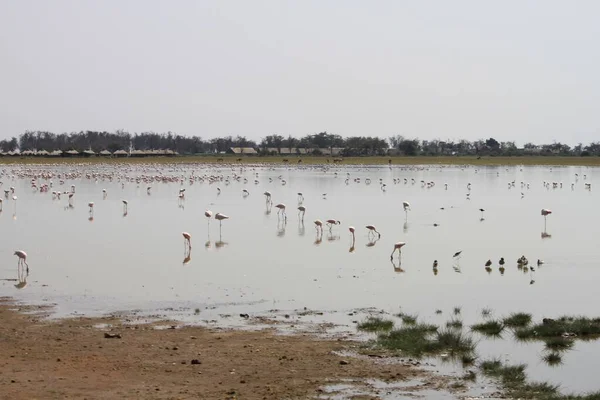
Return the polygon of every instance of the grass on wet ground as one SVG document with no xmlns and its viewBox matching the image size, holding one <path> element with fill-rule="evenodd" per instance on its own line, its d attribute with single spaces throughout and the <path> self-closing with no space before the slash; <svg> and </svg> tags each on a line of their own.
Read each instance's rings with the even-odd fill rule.
<svg viewBox="0 0 600 400">
<path fill-rule="evenodd" d="M 511 314 L 507 317 L 503 319 L 504 325 L 510 327 L 523 327 L 527 326 L 531 323 L 532 319 L 532 315 L 527 313 L 521 312 Z"/>
<path fill-rule="evenodd" d="M 416 322 L 417 317 L 406 314 L 398 314 L 399 317 L 408 316 L 412 324 L 404 324 L 399 328 L 388 330 L 378 330 L 378 336 L 375 344 L 385 349 L 401 352 L 405 355 L 418 358 L 425 357 L 442 356 L 462 362 L 463 367 L 472 366 L 477 360 L 476 343 L 471 336 L 462 330 L 462 322 L 455 316 L 461 313 L 459 307 L 454 317 L 446 323 L 447 328 L 441 329 L 434 325 Z M 472 326 L 471 329 L 486 335 L 496 336 L 500 334 L 505 327 L 513 327 L 516 337 L 528 340 L 544 340 L 546 353 L 541 358 L 548 366 L 557 366 L 562 364 L 562 351 L 571 349 L 576 339 L 593 339 L 600 336 L 600 319 L 581 317 L 563 317 L 556 319 L 544 319 L 541 324 L 531 325 L 531 315 L 524 313 L 514 313 L 501 320 L 489 320 Z M 562 394 L 558 386 L 547 382 L 530 382 L 527 377 L 525 364 L 512 365 L 504 364 L 499 358 L 480 362 L 475 368 L 484 375 L 498 381 L 504 396 L 513 398 L 549 400 L 600 400 L 600 391 L 586 394 Z M 477 373 L 471 369 L 462 379 L 476 379 Z M 570 333 L 570 337 L 563 337 L 565 332 Z M 391 321 L 385 326 L 392 327 Z"/>
<path fill-rule="evenodd" d="M 446 326 L 452 328 L 459 329 L 463 327 L 463 321 L 457 318 L 453 318 L 446 322 Z"/>
<path fill-rule="evenodd" d="M 550 366 L 554 366 L 562 364 L 562 357 L 559 353 L 553 352 L 543 356 L 543 360 L 546 364 Z"/>
<path fill-rule="evenodd" d="M 482 362 L 479 366 L 480 370 L 484 375 L 497 380 L 500 384 L 506 396 L 513 398 L 547 400 L 600 400 L 600 392 L 596 392 L 579 395 L 571 394 L 561 394 L 559 385 L 554 385 L 547 382 L 529 382 L 525 371 L 526 367 L 524 364 L 512 365 L 505 365 L 498 359 L 493 359 Z"/>
<path fill-rule="evenodd" d="M 494 320 L 490 320 L 482 323 L 476 324 L 471 326 L 471 329 L 487 336 L 499 336 L 504 329 L 504 325 L 499 321 Z"/>
<path fill-rule="evenodd" d="M 385 348 L 392 350 L 399 350 L 410 356 L 417 357 L 446 353 L 452 356 L 474 353 L 476 345 L 472 338 L 462 332 L 449 329 L 439 330 L 435 325 L 423 324 L 416 324 L 401 327 L 393 330 L 387 333 L 381 333 L 377 339 L 377 344 Z"/>
<path fill-rule="evenodd" d="M 545 339 L 545 348 L 553 352 L 564 351 L 572 349 L 574 345 L 574 341 L 570 339 L 566 338 L 558 337 L 553 338 Z"/>
<path fill-rule="evenodd" d="M 366 320 L 358 324 L 357 327 L 359 330 L 371 332 L 388 331 L 392 329 L 394 325 L 393 321 L 385 319 L 378 317 L 368 317 Z"/>
<path fill-rule="evenodd" d="M 531 326 L 527 328 L 518 329 L 515 333 L 518 338 L 523 339 L 539 339 L 566 336 L 575 336 L 581 338 L 595 338 L 600 336 L 600 318 L 574 317 L 565 316 L 557 319 L 545 319 L 540 323 Z"/>
<path fill-rule="evenodd" d="M 413 315 L 405 313 L 400 313 L 396 315 L 398 316 L 397 317 L 401 318 L 404 324 L 409 324 L 407 325 L 416 324 L 418 316 L 417 314 Z"/>
</svg>

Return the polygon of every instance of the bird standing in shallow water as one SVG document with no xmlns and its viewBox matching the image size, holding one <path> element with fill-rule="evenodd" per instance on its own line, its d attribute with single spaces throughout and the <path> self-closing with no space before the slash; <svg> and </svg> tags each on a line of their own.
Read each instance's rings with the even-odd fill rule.
<svg viewBox="0 0 600 400">
<path fill-rule="evenodd" d="M 376 233 L 378 236 L 379 239 L 381 236 L 379 232 L 377 230 L 375 226 L 371 225 L 367 225 L 366 228 L 367 229 L 369 230 L 369 235 L 374 235 Z"/>
<path fill-rule="evenodd" d="M 26 270 L 28 274 L 29 271 L 29 267 L 27 261 L 27 254 L 25 251 L 21 250 L 18 250 L 13 253 L 18 257 L 18 268 L 22 266 L 26 266 Z"/>
<path fill-rule="evenodd" d="M 391 254 L 391 255 L 390 259 L 393 260 L 394 253 L 397 251 L 395 250 L 397 250 L 399 254 L 399 259 L 401 256 L 401 248 L 405 246 L 406 243 L 404 242 L 398 242 L 394 244 L 394 248 Z"/>
<path fill-rule="evenodd" d="M 298 209 L 298 217 L 303 221 L 306 209 L 305 206 L 299 206 Z"/>
</svg>

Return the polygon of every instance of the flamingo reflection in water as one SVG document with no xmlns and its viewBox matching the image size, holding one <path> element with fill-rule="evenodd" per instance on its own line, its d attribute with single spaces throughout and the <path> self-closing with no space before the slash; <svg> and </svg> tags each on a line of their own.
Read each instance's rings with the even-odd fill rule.
<svg viewBox="0 0 600 400">
<path fill-rule="evenodd" d="M 401 261 L 399 258 L 397 265 L 396 262 L 392 257 L 391 261 L 393 268 L 394 272 L 399 273 L 404 273 L 405 271 L 401 266 Z"/>
<path fill-rule="evenodd" d="M 285 219 L 281 220 L 278 220 L 277 229 L 277 237 L 284 237 L 285 235 L 285 231 L 287 224 L 287 220 Z"/>
<path fill-rule="evenodd" d="M 188 249 L 190 250 L 186 253 L 184 253 L 184 258 L 182 264 L 185 265 L 189 264 L 189 263 L 191 260 L 191 249 Z"/>
<path fill-rule="evenodd" d="M 371 235 L 369 238 L 369 242 L 366 245 L 366 247 L 371 247 L 375 246 L 378 241 L 380 240 L 380 236 Z"/>
<path fill-rule="evenodd" d="M 29 274 L 29 271 L 21 266 L 19 266 L 18 269 L 18 275 L 17 282 L 18 283 L 13 286 L 18 289 L 22 289 L 26 287 L 27 283 L 27 278 Z"/>
<path fill-rule="evenodd" d="M 182 232 L 182 235 L 184 239 L 184 264 L 186 264 L 191 258 L 191 234 L 187 232 Z"/>
<path fill-rule="evenodd" d="M 322 241 L 322 229 L 319 230 L 317 226 L 316 235 L 316 237 L 314 243 L 314 245 L 320 245 Z"/>
<path fill-rule="evenodd" d="M 305 227 L 304 222 L 303 220 L 299 220 L 298 225 L 298 235 L 300 236 L 304 236 L 305 234 Z"/>
<path fill-rule="evenodd" d="M 327 240 L 331 242 L 334 241 L 338 240 L 340 239 L 340 235 L 336 235 L 331 231 L 329 231 L 327 236 Z"/>
<path fill-rule="evenodd" d="M 352 226 L 351 226 L 348 228 L 350 233 L 351 233 L 352 239 L 351 245 L 349 249 L 349 252 L 352 253 L 355 251 L 355 228 Z"/>
</svg>

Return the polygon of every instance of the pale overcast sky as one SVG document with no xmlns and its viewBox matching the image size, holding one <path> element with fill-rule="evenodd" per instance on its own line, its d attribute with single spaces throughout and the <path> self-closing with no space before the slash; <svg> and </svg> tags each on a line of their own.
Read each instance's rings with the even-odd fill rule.
<svg viewBox="0 0 600 400">
<path fill-rule="evenodd" d="M 30 130 L 71 131 L 88 130 L 169 131 L 208 138 L 232 134 L 258 139 L 269 134 L 300 135 L 325 131 L 342 135 L 401 135 L 423 139 L 474 139 L 493 137 L 501 141 L 549 143 L 555 140 L 571 144 L 600 140 L 600 1 L 452 0 L 376 1 L 330 0 L 265 1 L 139 0 L 0 0 L 0 139 Z"/>
</svg>

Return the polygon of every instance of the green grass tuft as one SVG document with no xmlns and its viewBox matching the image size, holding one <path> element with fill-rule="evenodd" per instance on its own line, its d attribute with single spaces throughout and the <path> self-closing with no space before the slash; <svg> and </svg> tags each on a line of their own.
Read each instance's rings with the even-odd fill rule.
<svg viewBox="0 0 600 400">
<path fill-rule="evenodd" d="M 451 320 L 446 323 L 446 326 L 452 328 L 459 329 L 463 327 L 463 323 L 462 320 L 456 318 L 452 318 Z"/>
<path fill-rule="evenodd" d="M 359 330 L 371 332 L 388 331 L 392 329 L 394 325 L 393 321 L 377 317 L 369 317 L 364 321 L 357 325 L 357 329 Z"/>
<path fill-rule="evenodd" d="M 553 352 L 543 356 L 543 361 L 550 366 L 556 366 L 562 364 L 562 358 L 560 354 L 558 353 Z"/>
<path fill-rule="evenodd" d="M 469 336 L 462 333 L 464 332 L 448 329 L 437 332 L 435 339 L 434 347 L 438 348 L 442 351 L 448 351 L 451 355 L 464 354 L 474 354 L 476 346 L 474 340 Z"/>
<path fill-rule="evenodd" d="M 531 322 L 532 318 L 531 314 L 519 312 L 520 313 L 512 313 L 507 317 L 502 320 L 505 326 L 512 327 L 524 327 L 528 326 Z"/>
<path fill-rule="evenodd" d="M 546 349 L 554 352 L 570 350 L 574 345 L 574 341 L 569 339 L 560 337 L 550 338 L 545 340 L 545 345 Z"/>
<path fill-rule="evenodd" d="M 499 336 L 503 330 L 504 326 L 500 321 L 491 320 L 486 322 L 477 324 L 471 326 L 471 329 L 487 336 Z"/>
<path fill-rule="evenodd" d="M 437 327 L 433 325 L 423 324 L 417 324 L 410 326 L 405 326 L 393 330 L 387 333 L 380 333 L 377 340 L 378 344 L 386 348 L 394 350 L 400 350 L 408 355 L 416 357 L 420 357 L 427 353 L 431 352 L 431 334 L 437 331 Z"/>
<path fill-rule="evenodd" d="M 476 360 L 477 358 L 474 353 L 469 353 L 467 354 L 463 354 L 461 357 L 461 362 L 463 367 L 472 365 Z"/>
<path fill-rule="evenodd" d="M 454 315 L 458 315 L 461 314 L 462 308 L 463 307 L 457 306 L 453 308 L 453 311 Z"/>
<path fill-rule="evenodd" d="M 418 316 L 419 315 L 413 315 L 405 313 L 400 313 L 396 315 L 401 318 L 404 324 L 411 325 L 412 325 L 416 324 Z"/>
<path fill-rule="evenodd" d="M 481 315 L 484 317 L 488 317 L 492 314 L 492 310 L 489 308 L 483 308 L 481 311 Z"/>
</svg>

